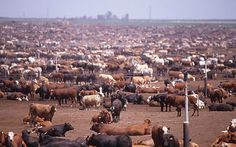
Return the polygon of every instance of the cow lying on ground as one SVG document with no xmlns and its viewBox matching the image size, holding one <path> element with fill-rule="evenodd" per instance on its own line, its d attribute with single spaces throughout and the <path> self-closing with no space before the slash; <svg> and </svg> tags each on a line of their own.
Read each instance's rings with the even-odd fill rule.
<svg viewBox="0 0 236 147">
<path fill-rule="evenodd" d="M 212 104 L 209 106 L 208 105 L 209 111 L 234 111 L 234 107 L 228 104 L 224 104 L 220 103 L 221 104 L 214 103 Z"/>
<path fill-rule="evenodd" d="M 229 126 L 227 127 L 227 131 L 230 132 L 236 132 L 236 119 L 232 119 Z"/>
<path fill-rule="evenodd" d="M 98 133 L 104 133 L 108 135 L 131 135 L 129 136 L 145 135 L 150 134 L 151 130 L 150 132 L 151 123 L 149 119 L 147 119 L 143 122 L 145 123 L 139 124 L 131 125 L 127 127 L 119 127 L 109 124 L 102 124 L 104 123 L 97 124 L 93 124 L 90 130 L 92 130 Z"/>
<path fill-rule="evenodd" d="M 23 119 L 23 124 L 29 124 L 30 122 L 30 120 L 31 116 L 29 115 L 25 115 Z M 45 119 L 37 116 L 36 116 L 34 121 L 33 119 L 33 122 L 38 123 L 45 121 L 43 120 Z"/>
<path fill-rule="evenodd" d="M 139 135 L 146 135 L 151 134 L 151 121 L 148 119 L 146 119 L 145 118 L 144 123 L 140 124 L 131 125 L 127 127 L 128 135 L 136 135 L 134 136 Z"/>
<path fill-rule="evenodd" d="M 30 136 L 29 132 L 27 130 L 23 130 L 22 133 L 22 137 L 24 141 L 27 146 L 28 147 L 40 147 L 39 140 L 39 138 L 37 137 Z"/>
<path fill-rule="evenodd" d="M 152 138 L 148 139 L 139 141 L 136 143 L 134 144 L 137 145 L 143 145 L 151 147 L 154 147 L 154 142 Z"/>
<path fill-rule="evenodd" d="M 66 132 L 74 129 L 70 123 L 63 123 L 65 124 L 61 124 L 48 127 L 39 128 L 38 131 L 39 133 L 43 133 L 47 135 L 52 136 L 65 137 L 65 134 Z"/>
<path fill-rule="evenodd" d="M 41 136 L 40 139 L 40 143 L 41 147 L 86 147 L 86 143 L 84 144 L 79 141 L 75 140 L 71 140 L 63 137 L 54 137 L 47 135 L 43 135 L 45 136 Z"/>
<path fill-rule="evenodd" d="M 111 123 L 112 121 L 112 116 L 110 112 L 105 109 L 102 109 L 100 113 L 98 115 L 94 115 L 91 120 L 91 123 Z"/>
<path fill-rule="evenodd" d="M 29 110 L 29 114 L 31 118 L 30 119 L 30 124 L 34 124 L 37 123 L 33 121 L 35 121 L 37 116 L 43 118 L 44 118 L 45 121 L 52 121 L 52 119 L 54 115 L 55 111 L 56 113 L 56 108 L 57 107 L 48 105 L 40 104 L 32 103 L 31 105 L 30 103 Z"/>
<path fill-rule="evenodd" d="M 27 96 L 24 94 L 20 92 L 14 92 L 12 93 L 8 95 L 7 94 L 7 99 L 9 100 L 13 100 L 24 101 L 22 100 L 28 101 L 28 96 Z"/>
<path fill-rule="evenodd" d="M 217 138 L 211 145 L 213 147 L 217 147 L 223 142 L 228 143 L 232 143 L 236 144 L 236 132 L 222 132 L 222 134 L 220 134 Z"/>
<path fill-rule="evenodd" d="M 132 147 L 132 142 L 131 138 L 127 135 L 123 135 L 111 136 L 103 134 L 94 135 L 93 133 L 93 135 L 89 137 L 88 135 L 87 141 L 87 145 L 92 145 L 98 147 Z"/>
</svg>

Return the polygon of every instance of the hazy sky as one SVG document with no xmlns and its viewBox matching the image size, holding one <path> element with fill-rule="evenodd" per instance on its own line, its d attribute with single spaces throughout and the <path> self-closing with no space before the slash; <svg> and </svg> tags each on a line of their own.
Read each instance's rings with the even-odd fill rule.
<svg viewBox="0 0 236 147">
<path fill-rule="evenodd" d="M 0 0 L 0 17 L 45 17 L 80 17 L 85 15 L 95 17 L 99 14 L 105 14 L 108 10 L 119 17 L 124 16 L 127 12 L 131 19 L 147 19 L 150 17 L 153 19 L 236 19 L 236 0 Z M 148 13 L 151 12 L 151 15 Z"/>
</svg>

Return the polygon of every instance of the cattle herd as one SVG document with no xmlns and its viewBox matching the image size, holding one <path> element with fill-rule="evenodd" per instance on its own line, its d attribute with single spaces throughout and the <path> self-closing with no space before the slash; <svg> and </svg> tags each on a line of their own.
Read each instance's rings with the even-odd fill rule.
<svg viewBox="0 0 236 147">
<path fill-rule="evenodd" d="M 74 20 L 65 20 L 58 19 L 49 21 L 32 21 L 14 20 L 0 21 L 0 101 L 5 103 L 15 101 L 20 105 L 29 105 L 22 120 L 25 127 L 21 132 L 15 132 L 10 128 L 4 131 L 0 121 L 0 146 L 27 147 L 84 147 L 88 146 L 105 147 L 183 147 L 183 139 L 177 138 L 165 123 L 165 118 L 160 122 L 154 123 L 151 118 L 142 118 L 141 123 L 130 124 L 126 126 L 119 126 L 120 122 L 129 111 L 129 108 L 146 107 L 139 113 L 144 113 L 149 109 L 155 108 L 160 110 L 160 113 L 170 113 L 176 111 L 175 117 L 181 117 L 183 109 L 185 109 L 185 98 L 188 98 L 190 111 L 193 111 L 192 116 L 196 119 L 201 119 L 201 111 L 206 111 L 206 115 L 212 111 L 224 111 L 224 113 L 232 113 L 230 124 L 221 124 L 227 129 L 219 133 L 212 142 L 207 142 L 210 147 L 236 147 L 236 113 L 233 113 L 236 106 L 236 56 L 235 52 L 236 46 L 236 26 L 227 24 L 150 24 L 146 25 L 134 24 L 79 23 Z M 68 138 L 66 134 L 76 129 L 71 122 L 64 121 L 58 124 L 53 123 L 54 117 L 58 116 L 58 108 L 61 112 L 65 112 L 69 109 L 83 112 L 84 114 L 97 113 L 93 116 L 88 115 L 86 123 L 90 125 L 93 133 L 85 137 L 79 137 L 73 140 Z M 194 138 L 188 142 L 190 147 L 198 147 L 200 142 L 195 143 Z M 137 141 L 132 136 L 145 136 L 150 138 Z M 8 119 L 1 116 L 0 119 Z"/>
</svg>

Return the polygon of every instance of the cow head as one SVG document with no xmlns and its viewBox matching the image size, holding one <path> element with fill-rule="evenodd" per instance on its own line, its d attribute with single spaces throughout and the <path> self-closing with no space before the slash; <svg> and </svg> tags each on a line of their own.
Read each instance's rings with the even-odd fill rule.
<svg viewBox="0 0 236 147">
<path fill-rule="evenodd" d="M 69 123 L 65 123 L 64 126 L 65 128 L 64 129 L 68 131 L 70 130 L 74 130 L 74 127 Z"/>
<path fill-rule="evenodd" d="M 178 140 L 171 134 L 164 134 L 163 137 L 164 141 L 163 139 L 163 147 L 175 147 L 179 146 Z"/>
</svg>

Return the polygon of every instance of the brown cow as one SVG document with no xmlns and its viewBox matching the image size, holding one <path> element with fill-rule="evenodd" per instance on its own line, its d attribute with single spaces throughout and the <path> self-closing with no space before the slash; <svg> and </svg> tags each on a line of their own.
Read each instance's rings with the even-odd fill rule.
<svg viewBox="0 0 236 147">
<path fill-rule="evenodd" d="M 101 123 L 99 124 L 95 123 L 95 125 L 94 123 L 90 129 L 91 130 L 92 130 L 98 133 L 104 133 L 108 135 L 127 135 L 127 130 L 126 128 L 116 127 L 118 126 L 113 126 L 109 124 L 105 124 Z"/>
<path fill-rule="evenodd" d="M 236 132 L 222 132 L 217 138 L 211 145 L 213 147 L 218 147 L 222 142 L 229 143 L 236 143 Z"/>
<path fill-rule="evenodd" d="M 151 121 L 149 119 L 145 119 L 144 122 L 145 123 L 139 124 L 131 125 L 127 127 L 128 135 L 134 135 L 132 136 L 139 135 L 147 135 L 151 134 L 151 127 L 150 129 L 151 125 Z"/>
<path fill-rule="evenodd" d="M 120 74 L 113 74 L 112 76 L 114 80 L 119 81 L 125 81 L 124 74 L 122 73 L 118 73 Z"/>
<path fill-rule="evenodd" d="M 35 123 L 33 124 L 37 123 L 33 121 L 36 120 L 37 115 L 38 116 L 42 118 L 44 118 L 44 120 L 48 121 L 52 121 L 52 119 L 54 115 L 55 111 L 56 113 L 56 108 L 57 107 L 48 105 L 40 104 L 39 104 L 34 103 L 30 104 L 29 110 L 29 114 L 31 118 L 30 119 L 30 124 Z"/>
<path fill-rule="evenodd" d="M 81 90 L 80 93 L 81 96 L 90 95 L 95 95 L 99 93 L 95 90 Z"/>
<path fill-rule="evenodd" d="M 181 116 L 181 108 L 184 107 L 185 107 L 185 96 L 173 95 L 168 95 L 168 100 L 170 104 L 170 106 L 174 106 L 177 107 L 177 116 Z M 193 105 L 194 112 L 193 112 L 192 116 L 194 115 L 197 110 L 197 116 L 199 116 L 199 109 L 197 105 L 196 106 L 197 98 L 194 94 L 194 96 L 192 95 L 188 95 L 188 97 L 189 103 Z"/>
<path fill-rule="evenodd" d="M 111 123 L 112 121 L 112 116 L 110 112 L 108 111 L 106 110 L 108 109 L 102 109 L 100 113 L 98 115 L 94 115 L 91 120 L 91 123 Z"/>
<path fill-rule="evenodd" d="M 59 105 L 61 105 L 63 101 L 64 99 L 66 104 L 67 104 L 67 100 L 71 100 L 71 107 L 74 103 L 76 106 L 76 102 L 77 90 L 75 87 L 71 87 L 67 88 L 55 89 L 51 91 L 53 96 L 58 100 Z"/>
<path fill-rule="evenodd" d="M 16 134 L 12 132 L 8 132 L 6 133 L 2 131 L 0 133 L 0 146 L 2 147 L 6 146 L 6 147 L 10 146 L 8 147 L 27 147 L 27 146 L 20 135 Z"/>
<path fill-rule="evenodd" d="M 5 96 L 4 92 L 0 91 L 0 98 L 3 98 Z"/>
<path fill-rule="evenodd" d="M 216 102 L 217 101 L 220 103 L 224 102 L 223 101 L 223 99 L 225 99 L 229 97 L 230 95 L 230 93 L 229 93 L 222 88 L 219 88 L 215 89 L 211 88 L 210 90 L 209 88 L 208 95 L 209 99 L 210 98 L 212 103 Z"/>
</svg>

